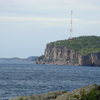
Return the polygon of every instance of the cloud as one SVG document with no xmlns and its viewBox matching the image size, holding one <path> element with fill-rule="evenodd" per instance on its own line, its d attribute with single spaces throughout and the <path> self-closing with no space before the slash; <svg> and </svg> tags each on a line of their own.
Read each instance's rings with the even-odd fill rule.
<svg viewBox="0 0 100 100">
<path fill-rule="evenodd" d="M 9 6 L 1 6 L 0 8 L 3 8 L 0 11 L 1 11 L 0 16 L 0 22 L 10 22 L 8 23 L 13 22 L 29 22 L 34 21 L 39 23 L 44 22 L 46 22 L 43 24 L 47 24 L 52 25 L 52 23 L 56 22 L 57 23 L 56 26 L 59 25 L 59 26 L 64 25 L 67 23 L 70 23 L 70 10 L 73 9 L 75 11 L 75 15 L 76 14 L 78 10 L 78 13 L 80 17 L 82 13 L 83 14 L 82 18 L 74 18 L 72 19 L 76 22 L 74 23 L 92 24 L 100 24 L 100 21 L 95 19 L 97 18 L 96 16 L 92 21 L 91 19 L 87 20 L 86 17 L 88 15 L 90 18 L 89 14 L 87 14 L 86 15 L 86 11 L 93 12 L 97 11 L 95 15 L 97 16 L 97 12 L 98 14 L 100 11 L 100 6 L 97 6 L 97 2 L 100 2 L 97 0 L 93 1 L 87 0 L 81 1 L 83 0 L 0 0 L 0 4 L 7 5 Z M 63 17 L 66 16 L 67 14 L 68 12 L 69 14 L 68 14 L 67 18 Z M 5 12 L 5 17 L 4 15 Z M 66 15 L 64 14 L 66 13 Z M 24 17 L 23 15 L 24 13 Z M 33 17 L 34 16 L 36 17 Z"/>
<path fill-rule="evenodd" d="M 8 7 L 8 8 L 12 6 L 12 10 L 14 7 L 19 7 L 20 9 L 24 8 L 24 10 L 30 9 L 35 10 L 39 9 L 40 10 L 49 10 L 47 9 L 51 10 L 55 10 L 55 9 L 57 10 L 64 9 L 62 10 L 67 9 L 72 9 L 87 10 L 100 10 L 100 6 L 98 6 L 98 3 L 100 3 L 99 0 L 91 0 L 93 1 L 89 0 L 83 0 L 85 1 L 79 0 L 0 0 L 0 5 L 4 5 L 2 6 L 3 8 Z"/>
<path fill-rule="evenodd" d="M 27 24 L 28 23 L 38 25 L 44 27 L 42 26 L 47 27 L 65 27 L 67 25 L 71 26 L 70 25 L 70 18 L 56 17 L 13 17 L 9 16 L 11 17 L 3 16 L 1 17 L 0 18 L 0 22 L 3 23 L 26 23 Z M 83 27 L 85 25 L 100 25 L 100 20 L 89 20 L 77 18 L 73 18 L 73 24 L 76 25 L 74 24 L 79 25 L 77 24 L 82 25 L 83 23 Z"/>
<path fill-rule="evenodd" d="M 7 22 L 14 21 L 65 21 L 67 19 L 63 18 L 59 18 L 45 17 L 12 17 L 4 16 L 0 16 L 0 21 L 6 21 L 4 22 L 9 21 Z"/>
</svg>

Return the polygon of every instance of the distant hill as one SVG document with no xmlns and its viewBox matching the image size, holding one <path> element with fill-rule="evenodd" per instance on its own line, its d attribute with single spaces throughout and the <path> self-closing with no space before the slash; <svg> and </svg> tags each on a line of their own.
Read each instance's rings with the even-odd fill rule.
<svg viewBox="0 0 100 100">
<path fill-rule="evenodd" d="M 82 37 L 77 37 L 66 40 L 62 40 L 54 42 L 52 42 L 48 44 L 47 45 L 43 56 L 39 57 L 36 61 L 37 64 L 50 64 L 65 65 L 85 65 L 100 66 L 100 37 L 98 36 L 80 36 Z"/>
<path fill-rule="evenodd" d="M 26 60 L 32 61 L 36 61 L 34 60 L 38 57 L 34 56 L 29 56 L 31 57 L 26 58 Z"/>
<path fill-rule="evenodd" d="M 0 58 L 0 64 L 25 64 L 26 62 L 26 64 L 30 63 L 34 63 L 34 62 L 37 57 L 33 56 L 26 58 L 20 58 L 16 57 L 10 58 Z"/>
</svg>

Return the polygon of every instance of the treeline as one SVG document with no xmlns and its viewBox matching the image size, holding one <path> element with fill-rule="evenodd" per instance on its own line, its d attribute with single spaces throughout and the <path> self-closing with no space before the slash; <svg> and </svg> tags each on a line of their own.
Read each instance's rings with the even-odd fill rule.
<svg viewBox="0 0 100 100">
<path fill-rule="evenodd" d="M 78 51 L 83 55 L 86 55 L 93 52 L 93 53 L 96 52 L 100 52 L 100 37 L 98 36 L 80 36 L 82 37 L 77 37 L 66 40 L 62 40 L 50 43 L 53 44 L 55 46 L 66 47 L 70 49 L 72 49 Z"/>
</svg>

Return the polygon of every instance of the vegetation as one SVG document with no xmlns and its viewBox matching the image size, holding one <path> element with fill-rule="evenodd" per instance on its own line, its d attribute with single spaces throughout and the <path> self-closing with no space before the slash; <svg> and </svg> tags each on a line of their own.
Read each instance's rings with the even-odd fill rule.
<svg viewBox="0 0 100 100">
<path fill-rule="evenodd" d="M 13 99 L 9 99 L 12 100 L 100 100 L 100 85 L 92 84 L 94 85 L 91 85 L 78 89 L 71 92 L 61 91 L 55 92 L 51 92 L 47 94 L 38 95 L 28 96 L 21 97 Z"/>
<path fill-rule="evenodd" d="M 100 100 L 100 90 L 94 90 L 90 91 L 88 94 L 84 94 L 84 93 L 80 96 L 82 96 L 80 100 Z"/>
<path fill-rule="evenodd" d="M 100 86 L 95 85 L 95 88 L 91 89 L 91 87 L 89 91 L 87 87 L 87 89 L 84 88 L 80 89 L 80 93 L 73 95 L 73 97 L 71 98 L 77 98 L 74 100 L 100 100 Z M 70 99 L 72 100 L 74 99 Z"/>
<path fill-rule="evenodd" d="M 87 54 L 96 52 L 100 52 L 100 37 L 98 36 L 83 36 L 79 37 L 66 40 L 63 40 L 50 43 L 53 44 L 55 46 L 68 47 L 66 48 L 72 49 L 78 51 L 83 55 L 87 55 Z"/>
</svg>

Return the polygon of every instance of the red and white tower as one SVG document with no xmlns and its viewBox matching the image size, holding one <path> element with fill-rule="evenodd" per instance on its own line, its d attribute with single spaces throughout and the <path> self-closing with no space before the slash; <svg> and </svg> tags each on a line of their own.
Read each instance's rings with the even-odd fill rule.
<svg viewBox="0 0 100 100">
<path fill-rule="evenodd" d="M 72 38 L 73 28 L 73 21 L 72 14 L 73 16 L 73 11 L 71 9 L 71 16 L 70 27 L 70 40 Z"/>
</svg>

